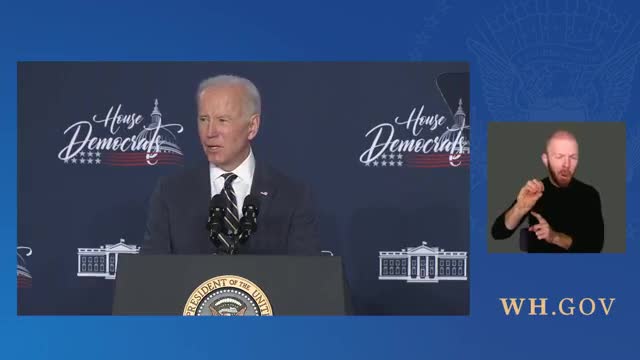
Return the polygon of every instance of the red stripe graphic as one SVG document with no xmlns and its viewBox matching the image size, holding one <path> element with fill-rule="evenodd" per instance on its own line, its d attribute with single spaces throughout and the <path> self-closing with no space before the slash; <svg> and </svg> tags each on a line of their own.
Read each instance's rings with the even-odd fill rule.
<svg viewBox="0 0 640 360">
<path fill-rule="evenodd" d="M 153 163 L 153 165 L 146 163 L 131 163 L 127 164 L 123 163 L 107 163 L 105 162 L 104 164 L 109 166 L 122 167 L 146 166 L 167 165 L 182 165 L 182 163 L 178 162 L 161 162 Z"/>
<path fill-rule="evenodd" d="M 22 276 L 18 276 L 17 279 L 17 287 L 20 288 L 31 288 L 32 286 L 32 279 Z"/>
<path fill-rule="evenodd" d="M 129 158 L 114 158 L 108 157 L 110 158 L 106 158 L 102 161 L 107 161 L 128 162 L 141 162 L 139 161 L 146 162 L 148 158 L 143 157 L 139 158 L 127 159 Z M 149 158 L 149 160 L 158 160 L 177 161 L 182 161 L 181 157 L 176 158 L 174 157 L 156 157 L 154 158 Z"/>
<path fill-rule="evenodd" d="M 105 156 L 126 157 L 131 157 L 129 158 L 138 157 L 146 157 L 148 153 L 142 152 L 137 152 L 135 153 L 108 153 L 104 154 Z M 155 153 L 155 157 L 162 156 L 171 156 L 182 157 L 182 155 L 173 153 Z M 154 155 L 154 153 L 150 153 L 149 155 Z"/>
<path fill-rule="evenodd" d="M 452 162 L 470 162 L 470 160 L 461 158 L 459 159 L 414 159 L 408 160 L 405 162 L 422 163 L 447 163 L 451 161 Z"/>
<path fill-rule="evenodd" d="M 455 166 L 450 163 L 450 162 L 446 161 L 448 162 L 406 162 L 406 164 L 411 165 L 430 165 L 449 166 Z M 455 165 L 459 164 L 464 165 L 468 165 L 471 163 L 469 162 L 462 161 L 460 162 L 454 162 Z"/>
<path fill-rule="evenodd" d="M 470 164 L 470 154 L 462 154 L 457 158 L 451 159 L 451 154 L 446 153 L 444 154 L 412 154 L 406 155 L 406 163 L 408 167 L 415 168 L 449 168 L 468 167 Z M 455 163 L 457 166 L 452 165 L 451 162 Z"/>
<path fill-rule="evenodd" d="M 448 158 L 452 156 L 453 155 L 447 154 L 424 154 L 426 155 L 418 154 L 411 154 L 404 157 L 409 158 L 423 159 L 442 158 Z M 463 155 L 459 155 L 459 158 L 470 158 L 470 154 L 461 154 Z"/>
<path fill-rule="evenodd" d="M 146 159 L 148 154 L 144 153 L 134 153 L 130 154 L 122 153 L 123 154 L 117 153 L 110 154 L 112 153 L 108 154 L 105 154 L 104 158 L 108 158 L 129 159 Z M 160 153 L 162 154 L 158 154 L 153 158 L 182 158 L 183 156 L 182 155 L 166 153 Z"/>
<path fill-rule="evenodd" d="M 453 166 L 449 164 L 447 165 L 417 165 L 411 164 L 407 166 L 411 168 L 464 168 L 469 167 L 469 164 L 461 164 L 457 166 Z"/>
<path fill-rule="evenodd" d="M 106 165 L 113 166 L 131 167 L 132 166 L 147 166 L 151 165 L 147 161 L 147 152 L 131 152 L 129 153 L 105 153 L 103 159 L 102 163 Z M 157 153 L 157 156 L 148 159 L 155 165 L 181 165 L 183 161 L 183 156 L 178 154 L 168 153 Z"/>
<path fill-rule="evenodd" d="M 452 155 L 448 153 L 434 153 L 432 154 L 408 154 L 404 156 L 408 157 L 412 156 L 421 157 L 437 157 L 441 156 L 444 157 L 448 157 Z M 467 157 L 471 155 L 467 154 L 462 154 L 459 156 L 463 157 Z"/>
</svg>

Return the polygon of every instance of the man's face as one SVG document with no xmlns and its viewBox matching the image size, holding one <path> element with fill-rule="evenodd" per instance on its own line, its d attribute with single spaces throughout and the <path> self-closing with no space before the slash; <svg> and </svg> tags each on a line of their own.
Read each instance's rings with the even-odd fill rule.
<svg viewBox="0 0 640 360">
<path fill-rule="evenodd" d="M 232 171 L 244 161 L 249 154 L 250 142 L 257 135 L 260 119 L 259 114 L 249 114 L 245 104 L 245 91 L 243 87 L 238 85 L 221 85 L 207 88 L 200 93 L 198 104 L 198 127 L 199 137 L 208 161 L 226 171 Z"/>
<path fill-rule="evenodd" d="M 578 163 L 578 144 L 574 139 L 562 137 L 551 139 L 547 148 L 547 152 L 543 156 L 543 160 L 549 172 L 550 177 L 557 186 L 562 187 L 567 187 L 575 174 Z"/>
</svg>

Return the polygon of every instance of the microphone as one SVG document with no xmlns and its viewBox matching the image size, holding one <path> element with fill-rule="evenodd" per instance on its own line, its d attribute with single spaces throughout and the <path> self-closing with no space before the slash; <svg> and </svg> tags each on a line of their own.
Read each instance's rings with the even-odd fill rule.
<svg viewBox="0 0 640 360">
<path fill-rule="evenodd" d="M 212 197 L 209 206 L 209 214 L 207 224 L 207 228 L 209 231 L 209 240 L 214 244 L 216 248 L 222 247 L 221 238 L 217 235 L 223 232 L 224 226 L 224 215 L 226 204 L 226 200 L 221 194 L 217 194 Z M 224 245 L 228 250 L 229 246 L 227 240 L 222 239 L 224 241 Z"/>
<path fill-rule="evenodd" d="M 245 198 L 242 209 L 243 216 L 240 220 L 240 236 L 239 241 L 242 243 L 246 242 L 251 234 L 255 233 L 258 229 L 257 224 L 257 219 L 259 212 L 259 198 L 254 195 L 250 194 Z"/>
</svg>

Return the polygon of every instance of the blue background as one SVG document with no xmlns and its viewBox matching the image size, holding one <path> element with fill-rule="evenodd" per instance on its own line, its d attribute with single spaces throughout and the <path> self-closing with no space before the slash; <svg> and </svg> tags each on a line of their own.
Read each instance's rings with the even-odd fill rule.
<svg viewBox="0 0 640 360">
<path fill-rule="evenodd" d="M 287 3 L 238 4 L 211 2 L 183 2 L 179 5 L 112 3 L 96 6 L 87 2 L 28 3 L 0 11 L 1 64 L 0 99 L 2 106 L 1 137 L 3 171 L 2 239 L 0 280 L 3 290 L 0 295 L 3 358 L 134 358 L 143 356 L 157 358 L 233 355 L 244 356 L 323 358 L 327 356 L 385 358 L 448 356 L 466 359 L 479 356 L 534 358 L 541 356 L 583 358 L 636 354 L 638 311 L 637 305 L 638 221 L 638 175 L 640 133 L 632 104 L 638 102 L 637 58 L 640 35 L 637 28 L 640 9 L 630 1 L 547 1 L 515 2 L 503 0 L 474 3 L 455 1 L 332 4 L 326 1 L 313 4 Z M 474 120 L 471 175 L 471 315 L 467 317 L 390 317 L 226 319 L 213 323 L 206 319 L 110 317 L 16 317 L 15 269 L 16 219 L 16 60 L 470 60 L 471 69 L 471 116 Z M 627 254 L 615 255 L 542 256 L 488 254 L 486 250 L 486 125 L 489 120 L 624 120 L 627 125 Z M 616 297 L 610 316 L 574 317 L 505 317 L 496 298 L 503 297 Z M 567 17 L 584 13 L 589 15 L 583 23 L 587 37 L 578 40 L 567 36 Z M 561 47 L 560 57 L 549 53 L 538 59 L 533 53 L 519 52 L 519 46 Z M 594 79 L 588 86 L 571 88 L 573 75 L 562 72 L 570 70 Z M 551 66 L 539 71 L 505 62 L 510 56 L 526 63 Z M 499 99 L 539 86 L 541 97 L 519 96 Z M 225 334 L 242 331 L 246 335 L 235 341 L 229 335 L 219 336 L 223 328 Z M 541 29 L 537 39 L 524 36 L 537 27 Z M 479 52 L 474 40 L 490 50 Z M 508 68 L 517 76 L 502 78 Z M 584 66 L 585 62 L 598 65 L 596 70 Z M 573 94 L 570 108 L 562 107 Z M 535 24 L 526 23 L 527 17 L 536 18 Z M 601 55 L 588 55 L 585 48 Z M 589 92 L 591 97 L 574 96 Z"/>
</svg>

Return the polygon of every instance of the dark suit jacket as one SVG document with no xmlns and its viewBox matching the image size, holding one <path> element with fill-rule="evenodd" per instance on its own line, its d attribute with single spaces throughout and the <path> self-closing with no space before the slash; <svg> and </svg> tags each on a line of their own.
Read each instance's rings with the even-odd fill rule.
<svg viewBox="0 0 640 360">
<path fill-rule="evenodd" d="M 209 254 L 217 252 L 215 246 L 210 242 L 206 225 L 211 194 L 209 168 L 208 164 L 201 167 L 184 171 L 174 176 L 164 177 L 159 180 L 151 197 L 146 229 L 141 254 Z M 260 198 L 258 221 L 258 229 L 240 249 L 240 253 L 249 254 L 278 254 L 319 255 L 316 214 L 313 208 L 310 192 L 307 188 L 262 162 L 256 161 L 254 176 L 250 193 Z"/>
</svg>

